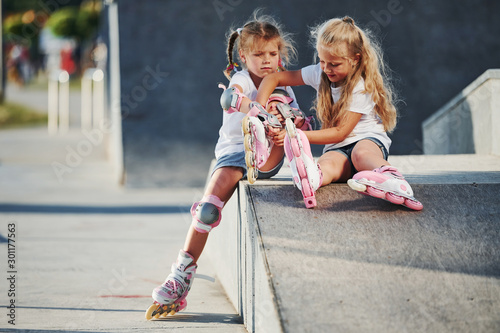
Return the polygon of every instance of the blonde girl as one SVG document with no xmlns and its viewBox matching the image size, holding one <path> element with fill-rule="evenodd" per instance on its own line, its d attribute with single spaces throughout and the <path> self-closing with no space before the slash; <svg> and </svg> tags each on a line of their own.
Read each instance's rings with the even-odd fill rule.
<svg viewBox="0 0 500 333">
<path fill-rule="evenodd" d="M 391 166 L 387 161 L 391 140 L 386 134 L 396 128 L 397 114 L 394 104 L 394 93 L 387 79 L 387 73 L 380 48 L 368 34 L 357 26 L 351 17 L 330 19 L 312 30 L 319 63 L 298 70 L 278 73 L 267 76 L 260 85 L 256 102 L 265 103 L 269 95 L 276 86 L 283 85 L 297 86 L 302 85 L 312 86 L 317 92 L 315 107 L 322 126 L 321 130 L 303 132 L 288 124 L 284 140 L 285 151 L 291 166 L 295 184 L 302 192 L 307 208 L 316 206 L 315 192 L 319 187 L 335 182 L 347 182 L 353 189 L 380 198 L 418 210 L 422 208 L 422 204 L 414 199 L 412 189 L 395 167 Z M 316 164 L 310 152 L 309 143 L 325 145 L 322 155 Z"/>
<path fill-rule="evenodd" d="M 264 77 L 277 71 L 283 62 L 296 54 L 288 35 L 283 32 L 279 24 L 271 17 L 262 15 L 257 11 L 249 21 L 240 28 L 229 33 L 227 53 L 229 64 L 224 73 L 230 81 L 228 89 L 221 95 L 221 103 L 227 112 L 223 112 L 223 122 L 219 132 L 220 136 L 215 149 L 215 153 L 217 161 L 203 196 L 200 201 L 193 204 L 191 211 L 193 219 L 185 241 L 184 248 L 180 250 L 177 259 L 164 283 L 153 290 L 154 303 L 146 313 L 146 318 L 177 312 L 186 307 L 186 297 L 191 286 L 197 266 L 197 262 L 204 248 L 210 231 L 219 224 L 223 207 L 232 195 L 238 183 L 246 174 L 244 139 L 241 122 L 245 116 L 253 107 L 250 103 L 257 96 L 257 89 Z M 267 162 L 261 169 L 260 177 L 267 178 L 277 173 L 283 162 L 283 147 L 275 146 Z M 232 75 L 236 65 L 232 55 L 236 49 L 241 70 Z M 295 100 L 293 92 L 289 86 L 286 91 Z M 272 115 L 262 110 L 270 119 L 274 119 Z"/>
</svg>

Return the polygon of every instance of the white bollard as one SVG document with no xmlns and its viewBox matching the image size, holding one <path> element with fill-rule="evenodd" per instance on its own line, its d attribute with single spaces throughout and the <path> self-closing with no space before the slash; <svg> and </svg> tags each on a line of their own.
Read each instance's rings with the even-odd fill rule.
<svg viewBox="0 0 500 333">
<path fill-rule="evenodd" d="M 64 134 L 68 132 L 69 128 L 69 75 L 67 71 L 61 70 L 56 70 L 49 74 L 48 91 L 48 131 L 49 135 L 54 135 L 58 133 Z"/>
<path fill-rule="evenodd" d="M 96 129 L 100 128 L 104 120 L 104 73 L 101 69 L 93 68 L 89 68 L 84 73 L 82 77 L 81 90 L 81 96 L 82 100 L 81 105 L 81 119 L 82 129 L 89 130 L 93 128 Z"/>
</svg>

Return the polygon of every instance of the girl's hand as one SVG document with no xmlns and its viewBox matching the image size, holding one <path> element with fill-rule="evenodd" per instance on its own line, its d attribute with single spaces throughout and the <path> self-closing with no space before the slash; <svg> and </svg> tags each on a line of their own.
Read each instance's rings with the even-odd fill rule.
<svg viewBox="0 0 500 333">
<path fill-rule="evenodd" d="M 287 130 L 283 129 L 273 137 L 273 141 L 276 146 L 280 146 L 280 147 L 284 146 L 284 141 L 286 133 L 286 131 Z"/>
<path fill-rule="evenodd" d="M 281 113 L 278 111 L 277 107 L 278 101 L 273 101 L 267 105 L 267 112 L 268 112 L 276 116 L 281 124 L 284 126 L 285 120 Z"/>
</svg>

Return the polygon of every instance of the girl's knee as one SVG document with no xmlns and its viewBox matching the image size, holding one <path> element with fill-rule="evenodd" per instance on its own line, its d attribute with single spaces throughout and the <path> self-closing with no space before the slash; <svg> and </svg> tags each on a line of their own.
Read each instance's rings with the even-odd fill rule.
<svg viewBox="0 0 500 333">
<path fill-rule="evenodd" d="M 327 159 L 319 160 L 318 162 L 322 171 L 323 175 L 323 185 L 326 185 L 335 182 L 347 180 L 346 175 L 350 174 L 351 170 L 350 164 L 346 157 L 345 159 L 340 158 L 335 159 Z"/>
</svg>

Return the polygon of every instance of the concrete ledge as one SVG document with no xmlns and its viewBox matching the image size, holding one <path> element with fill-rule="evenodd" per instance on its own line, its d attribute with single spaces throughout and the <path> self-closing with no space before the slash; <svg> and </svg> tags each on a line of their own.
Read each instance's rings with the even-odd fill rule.
<svg viewBox="0 0 500 333">
<path fill-rule="evenodd" d="M 500 69 L 490 69 L 480 76 L 449 102 L 422 123 L 424 154 L 493 154 L 500 155 L 500 135 L 497 130 L 500 126 Z"/>
<path fill-rule="evenodd" d="M 500 157 L 475 155 L 417 156 L 392 156 L 389 161 L 401 169 L 414 188 L 416 195 L 424 204 L 424 211 L 417 212 L 354 192 L 344 184 L 334 184 L 320 188 L 317 193 L 318 208 L 305 210 L 300 192 L 291 184 L 289 167 L 285 166 L 276 178 L 251 185 L 244 181 L 240 182 L 237 192 L 225 208 L 221 225 L 212 232 L 207 247 L 207 252 L 230 299 L 242 317 L 249 332 L 316 332 L 331 331 L 354 332 L 391 332 L 466 331 L 497 332 L 500 326 L 500 226 L 498 222 L 500 183 Z"/>
</svg>

